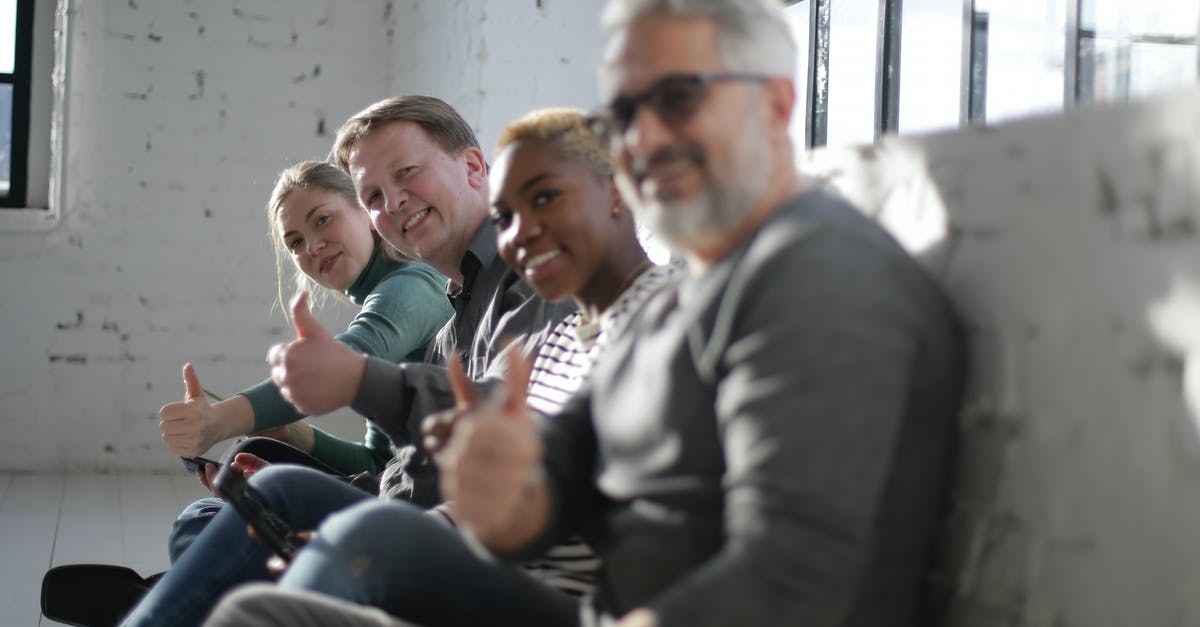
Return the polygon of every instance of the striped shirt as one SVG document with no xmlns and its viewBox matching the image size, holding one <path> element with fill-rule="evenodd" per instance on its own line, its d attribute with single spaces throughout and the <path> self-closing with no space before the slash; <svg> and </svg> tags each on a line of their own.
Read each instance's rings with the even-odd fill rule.
<svg viewBox="0 0 1200 627">
<path fill-rule="evenodd" d="M 587 320 L 583 312 L 577 311 L 566 318 L 556 327 L 542 346 L 534 363 L 526 400 L 530 408 L 544 415 L 556 415 L 569 398 L 582 384 L 596 359 L 610 340 L 624 333 L 630 322 L 654 294 L 676 283 L 682 274 L 680 265 L 650 266 L 595 321 Z M 591 593 L 601 561 L 580 537 L 573 537 L 551 548 L 542 557 L 521 564 L 527 573 L 546 584 L 571 594 L 581 596 Z"/>
</svg>

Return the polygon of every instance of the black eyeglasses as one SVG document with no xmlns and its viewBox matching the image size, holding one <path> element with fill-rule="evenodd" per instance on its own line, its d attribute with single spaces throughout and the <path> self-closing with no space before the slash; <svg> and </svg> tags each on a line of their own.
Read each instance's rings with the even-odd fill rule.
<svg viewBox="0 0 1200 627">
<path fill-rule="evenodd" d="M 707 85 L 714 82 L 729 81 L 765 81 L 771 78 L 765 75 L 741 72 L 712 72 L 692 74 L 673 74 L 660 79 L 641 93 L 617 97 L 603 110 L 592 118 L 593 132 L 610 139 L 616 139 L 624 135 L 632 124 L 638 109 L 643 104 L 648 105 L 665 124 L 671 125 L 685 122 L 697 111 L 707 96 Z"/>
</svg>

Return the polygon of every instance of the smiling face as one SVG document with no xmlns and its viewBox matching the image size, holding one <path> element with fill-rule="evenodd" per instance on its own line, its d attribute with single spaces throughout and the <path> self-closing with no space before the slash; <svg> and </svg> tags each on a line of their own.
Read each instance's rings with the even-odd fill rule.
<svg viewBox="0 0 1200 627">
<path fill-rule="evenodd" d="M 637 245 L 631 226 L 622 222 L 612 209 L 620 204 L 611 181 L 595 173 L 590 167 L 569 158 L 551 142 L 526 138 L 509 144 L 496 159 L 491 176 L 492 199 L 491 216 L 497 228 L 499 254 L 543 299 L 555 301 L 574 296 L 584 303 L 603 307 L 620 288 L 628 272 L 622 252 Z"/>
<path fill-rule="evenodd" d="M 357 141 L 349 154 L 348 167 L 360 202 L 383 239 L 410 256 L 427 261 L 437 269 L 450 276 L 457 273 L 459 264 L 472 237 L 484 218 L 486 209 L 486 166 L 478 148 L 466 148 L 455 155 L 449 154 L 433 141 L 418 124 L 407 121 L 392 121 L 378 127 Z"/>
<path fill-rule="evenodd" d="M 333 290 L 344 291 L 350 287 L 366 267 L 374 251 L 375 242 L 370 223 L 365 214 L 349 199 L 342 195 L 316 187 L 298 187 L 289 193 L 282 203 L 276 215 L 276 227 L 297 268 L 320 285 Z"/>
<path fill-rule="evenodd" d="M 651 107 L 641 103 L 634 111 L 629 128 L 615 142 L 619 184 L 638 212 L 639 220 L 678 249 L 690 252 L 727 248 L 730 236 L 745 222 L 769 186 L 773 163 L 762 98 L 762 80 L 724 80 L 705 83 L 697 106 L 686 118 L 665 120 Z M 728 70 L 719 53 L 716 25 L 709 19 L 686 18 L 659 11 L 640 17 L 609 46 L 606 74 L 615 96 L 636 98 L 672 77 L 720 73 Z"/>
</svg>

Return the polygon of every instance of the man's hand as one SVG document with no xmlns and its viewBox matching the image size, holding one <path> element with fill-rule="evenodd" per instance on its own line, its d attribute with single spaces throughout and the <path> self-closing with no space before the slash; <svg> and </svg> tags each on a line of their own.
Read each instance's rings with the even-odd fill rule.
<svg viewBox="0 0 1200 627">
<path fill-rule="evenodd" d="M 205 394 L 191 363 L 183 366 L 183 377 L 185 385 L 184 401 L 165 404 L 159 411 L 161 436 L 164 443 L 172 453 L 185 457 L 195 457 L 201 455 L 219 440 L 224 439 L 223 430 L 219 417 L 207 400 Z"/>
<path fill-rule="evenodd" d="M 474 391 L 460 366 L 451 365 L 450 376 L 459 406 L 467 408 L 451 426 L 448 440 L 437 451 L 435 458 L 441 472 L 441 489 L 446 500 L 454 503 L 456 521 L 472 531 L 485 546 L 496 549 L 516 548 L 532 538 L 544 525 L 546 517 L 546 495 L 539 470 L 542 454 L 541 438 L 525 402 L 531 364 L 517 350 L 507 354 L 508 378 L 489 399 L 474 399 Z"/>
<path fill-rule="evenodd" d="M 361 383 L 365 367 L 365 357 L 340 344 L 308 311 L 308 292 L 300 292 L 291 303 L 292 322 L 297 338 L 290 342 L 275 345 L 268 351 L 267 360 L 271 367 L 271 378 L 279 388 L 283 397 L 305 415 L 318 415 L 328 413 L 352 402 Z"/>
</svg>

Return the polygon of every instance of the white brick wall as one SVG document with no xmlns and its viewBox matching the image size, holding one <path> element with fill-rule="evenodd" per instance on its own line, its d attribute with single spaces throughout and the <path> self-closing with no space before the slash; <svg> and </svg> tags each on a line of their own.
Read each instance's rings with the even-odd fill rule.
<svg viewBox="0 0 1200 627">
<path fill-rule="evenodd" d="M 61 222 L 49 233 L 0 232 L 0 469 L 175 469 L 178 463 L 159 443 L 156 413 L 161 404 L 181 398 L 180 365 L 191 359 L 207 388 L 227 395 L 265 376 L 264 350 L 289 332 L 278 310 L 271 311 L 275 280 L 263 208 L 276 172 L 290 161 L 325 156 L 340 122 L 369 103 L 391 94 L 424 92 L 448 99 L 475 125 L 488 153 L 501 125 L 531 107 L 555 104 L 586 106 L 595 102 L 592 55 L 598 48 L 598 3 L 567 0 L 416 2 L 305 0 L 182 1 L 73 2 L 64 208 Z M 358 418 L 346 417 L 330 428 L 353 438 L 363 431 Z M 328 316 L 332 322 L 346 319 L 343 311 Z"/>
<path fill-rule="evenodd" d="M 918 224 L 927 228 L 895 228 L 943 279 L 969 323 L 974 371 L 962 427 L 960 470 L 940 583 L 952 596 L 950 624 L 956 627 L 1188 625 L 1200 624 L 1200 540 L 1200 250 L 1200 91 L 1192 89 L 1133 106 L 1086 110 L 989 129 L 886 142 L 877 149 L 820 151 L 801 159 L 802 168 L 827 180 L 891 226 Z"/>
</svg>

